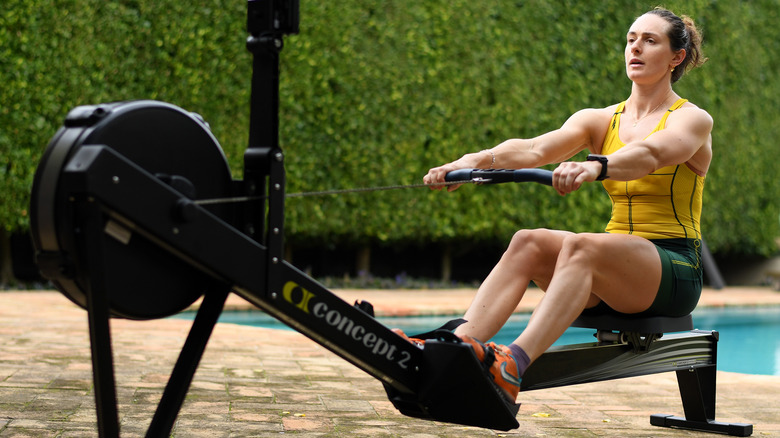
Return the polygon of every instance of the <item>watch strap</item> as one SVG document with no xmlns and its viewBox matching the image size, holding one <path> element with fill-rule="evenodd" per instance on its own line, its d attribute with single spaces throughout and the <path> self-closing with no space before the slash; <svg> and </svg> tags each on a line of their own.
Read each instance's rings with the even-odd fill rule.
<svg viewBox="0 0 780 438">
<path fill-rule="evenodd" d="M 607 175 L 608 169 L 608 158 L 604 155 L 593 154 L 589 154 L 586 159 L 586 161 L 596 161 L 600 162 L 602 166 L 601 171 L 599 175 L 596 179 L 598 181 L 602 181 L 605 179 L 609 178 L 608 173 Z"/>
</svg>

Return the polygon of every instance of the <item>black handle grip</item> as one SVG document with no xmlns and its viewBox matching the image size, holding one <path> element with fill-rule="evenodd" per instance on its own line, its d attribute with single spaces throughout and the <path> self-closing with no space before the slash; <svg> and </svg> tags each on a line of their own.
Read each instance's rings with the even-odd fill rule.
<svg viewBox="0 0 780 438">
<path fill-rule="evenodd" d="M 445 177 L 445 181 L 449 182 L 462 181 L 470 181 L 479 182 L 485 184 L 492 184 L 508 182 L 534 182 L 550 186 L 552 185 L 552 171 L 543 169 L 459 169 L 448 173 Z"/>
<path fill-rule="evenodd" d="M 468 182 L 472 180 L 472 172 L 480 169 L 459 169 L 449 172 L 445 176 L 445 182 L 452 182 L 461 181 Z"/>
</svg>

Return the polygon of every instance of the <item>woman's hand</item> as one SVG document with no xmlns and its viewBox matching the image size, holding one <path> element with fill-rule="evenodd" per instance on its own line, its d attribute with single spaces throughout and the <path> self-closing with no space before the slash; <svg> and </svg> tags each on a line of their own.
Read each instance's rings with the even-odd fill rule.
<svg viewBox="0 0 780 438">
<path fill-rule="evenodd" d="M 554 170 L 552 180 L 553 186 L 560 195 L 565 195 L 579 189 L 584 182 L 592 182 L 596 180 L 601 171 L 601 163 L 594 161 L 586 161 L 582 162 L 563 162 Z"/>
<path fill-rule="evenodd" d="M 467 154 L 455 161 L 435 168 L 431 168 L 423 178 L 425 184 L 430 185 L 431 190 L 440 190 L 445 186 L 449 192 L 456 190 L 461 184 L 445 185 L 445 176 L 452 171 L 465 168 L 469 169 L 478 168 L 482 160 L 481 154 L 485 154 L 484 150 L 480 152 Z"/>
</svg>

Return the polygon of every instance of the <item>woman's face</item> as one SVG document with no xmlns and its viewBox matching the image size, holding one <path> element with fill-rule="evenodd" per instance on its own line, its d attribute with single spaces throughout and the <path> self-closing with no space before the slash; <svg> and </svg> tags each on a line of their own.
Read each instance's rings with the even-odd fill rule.
<svg viewBox="0 0 780 438">
<path fill-rule="evenodd" d="M 684 59 L 684 49 L 677 53 L 672 52 L 667 32 L 669 24 L 661 17 L 651 14 L 646 14 L 639 17 L 632 25 L 627 34 L 625 57 L 627 77 L 636 83 L 653 83 L 662 79 L 669 74 L 672 68 Z"/>
</svg>

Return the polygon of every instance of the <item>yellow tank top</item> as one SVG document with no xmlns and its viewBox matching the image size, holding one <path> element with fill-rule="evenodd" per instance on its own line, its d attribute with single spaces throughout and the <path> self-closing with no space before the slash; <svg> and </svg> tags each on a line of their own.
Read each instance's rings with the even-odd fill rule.
<svg viewBox="0 0 780 438">
<path fill-rule="evenodd" d="M 612 216 L 605 230 L 610 233 L 632 234 L 651 239 L 683 238 L 700 239 L 700 223 L 704 178 L 698 175 L 684 163 L 662 168 L 642 178 L 628 182 L 622 181 L 604 180 L 603 185 L 612 200 Z M 602 154 L 609 155 L 626 145 L 619 138 L 620 117 L 626 102 L 622 102 L 615 111 L 602 147 Z M 651 134 L 665 128 L 669 114 L 682 106 L 688 100 L 679 98 L 667 111 Z"/>
</svg>

